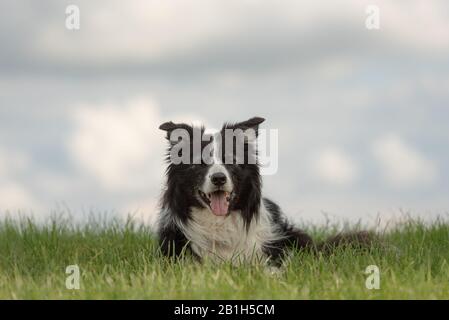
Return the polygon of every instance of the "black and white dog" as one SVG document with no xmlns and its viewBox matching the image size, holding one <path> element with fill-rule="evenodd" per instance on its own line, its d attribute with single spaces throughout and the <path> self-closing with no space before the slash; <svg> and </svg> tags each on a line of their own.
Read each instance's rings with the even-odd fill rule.
<svg viewBox="0 0 449 320">
<path fill-rule="evenodd" d="M 288 222 L 277 204 L 262 196 L 261 178 L 255 148 L 259 126 L 265 119 L 259 117 L 255 117 L 246 121 L 233 124 L 226 123 L 218 133 L 207 134 L 204 127 L 194 127 L 186 124 L 164 123 L 159 128 L 167 132 L 166 136 L 170 143 L 167 157 L 168 163 L 166 188 L 163 194 L 158 225 L 158 234 L 162 253 L 169 256 L 178 256 L 186 249 L 200 259 L 209 258 L 220 261 L 242 262 L 255 259 L 261 261 L 279 264 L 289 249 L 317 249 L 310 236 Z M 231 137 L 233 143 L 231 148 L 224 148 L 228 130 L 234 133 Z M 239 154 L 237 149 L 238 141 L 243 142 L 243 153 Z M 181 157 L 185 160 L 178 163 L 173 162 L 173 155 Z M 338 236 L 327 243 L 337 243 L 342 241 L 342 237 Z M 202 137 L 200 143 L 195 146 L 195 137 Z M 211 156 L 209 161 L 204 161 L 204 154 Z M 250 161 L 253 156 L 257 161 Z M 182 143 L 180 137 L 185 138 Z"/>
</svg>

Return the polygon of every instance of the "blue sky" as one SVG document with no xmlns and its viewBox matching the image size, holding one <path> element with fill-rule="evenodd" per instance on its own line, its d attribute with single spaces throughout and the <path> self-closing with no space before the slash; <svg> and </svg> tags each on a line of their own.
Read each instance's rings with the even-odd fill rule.
<svg viewBox="0 0 449 320">
<path fill-rule="evenodd" d="M 24 211 L 43 218 L 63 203 L 77 216 L 90 209 L 122 215 L 132 212 L 144 219 L 153 219 L 163 181 L 163 133 L 156 129 L 164 121 L 194 121 L 217 127 L 224 121 L 244 120 L 255 115 L 266 117 L 263 128 L 279 130 L 279 169 L 277 175 L 264 177 L 264 189 L 267 195 L 278 201 L 292 219 L 324 221 L 323 211 L 333 218 L 372 221 L 379 215 L 385 220 L 392 219 L 404 211 L 426 218 L 447 214 L 449 207 L 449 106 L 449 5 L 444 1 L 282 1 L 136 1 L 42 1 L 36 2 L 7 0 L 0 4 L 0 213 Z M 78 5 L 81 13 L 81 30 L 70 31 L 65 28 L 65 8 L 69 3 Z M 377 4 L 380 10 L 380 30 L 369 30 L 365 28 L 366 4 Z"/>
</svg>

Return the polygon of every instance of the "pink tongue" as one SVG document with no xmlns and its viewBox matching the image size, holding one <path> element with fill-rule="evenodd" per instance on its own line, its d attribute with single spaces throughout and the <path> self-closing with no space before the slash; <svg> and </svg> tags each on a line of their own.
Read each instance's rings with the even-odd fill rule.
<svg viewBox="0 0 449 320">
<path fill-rule="evenodd" d="M 224 192 L 216 192 L 211 194 L 211 200 L 210 198 L 211 203 L 210 205 L 212 210 L 215 215 L 219 216 L 223 216 L 227 214 L 228 212 L 228 207 L 229 205 L 226 199 L 226 196 Z"/>
</svg>

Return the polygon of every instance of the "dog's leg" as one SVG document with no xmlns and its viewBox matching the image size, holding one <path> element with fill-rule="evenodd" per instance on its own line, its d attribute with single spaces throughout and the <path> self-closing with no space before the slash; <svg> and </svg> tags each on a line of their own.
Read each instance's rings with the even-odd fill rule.
<svg viewBox="0 0 449 320">
<path fill-rule="evenodd" d="M 174 225 L 171 225 L 160 228 L 158 232 L 159 242 L 159 246 L 162 254 L 169 257 L 178 257 L 187 249 L 188 245 L 188 241 L 185 237 L 183 233 Z"/>
</svg>

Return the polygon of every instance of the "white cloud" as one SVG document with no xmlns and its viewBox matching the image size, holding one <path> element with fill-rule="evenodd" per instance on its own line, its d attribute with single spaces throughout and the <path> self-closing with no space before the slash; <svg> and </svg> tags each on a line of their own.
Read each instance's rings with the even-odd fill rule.
<svg viewBox="0 0 449 320">
<path fill-rule="evenodd" d="M 406 187 L 418 187 L 424 184 L 433 183 L 437 176 L 437 169 L 434 163 L 405 142 L 402 138 L 395 134 L 390 134 L 380 138 L 373 143 L 372 152 L 383 170 L 384 179 L 392 186 L 401 188 Z"/>
<path fill-rule="evenodd" d="M 212 5 L 208 2 L 198 1 L 167 2 L 163 1 L 130 1 L 124 6 L 120 0 L 112 0 L 107 4 L 88 1 L 80 1 L 81 15 L 81 29 L 71 37 L 67 37 L 67 31 L 59 25 L 47 24 L 42 29 L 35 41 L 35 47 L 37 51 L 54 58 L 70 61 L 70 57 L 74 52 L 81 61 L 95 60 L 97 63 L 106 64 L 111 61 L 155 61 L 171 56 L 180 56 L 182 52 L 186 52 L 210 39 L 223 33 L 229 26 L 227 19 L 226 9 L 227 5 Z"/>
<path fill-rule="evenodd" d="M 162 164 L 164 143 L 163 134 L 158 128 L 162 121 L 155 102 L 147 98 L 139 98 L 120 104 L 90 105 L 84 105 L 78 109 L 75 115 L 76 128 L 68 143 L 69 151 L 80 170 L 95 178 L 105 190 L 137 190 L 152 184 L 154 180 L 159 178 L 162 172 Z"/>
<path fill-rule="evenodd" d="M 155 198 L 147 197 L 142 199 L 135 201 L 129 203 L 124 206 L 121 211 L 126 219 L 129 216 L 135 221 L 143 223 L 151 227 L 155 230 L 156 225 L 159 211 L 158 200 Z"/>
<path fill-rule="evenodd" d="M 13 150 L 1 147 L 0 150 L 0 212 L 11 211 L 13 212 L 19 210 L 29 210 L 38 211 L 40 208 L 33 194 L 25 187 L 17 181 L 16 176 L 18 175 L 22 175 L 30 170 L 30 162 L 26 155 Z"/>
<path fill-rule="evenodd" d="M 409 217 L 424 219 L 424 221 L 431 221 L 437 218 L 447 218 L 447 198 L 438 196 L 429 199 L 409 198 L 405 198 L 398 196 L 390 197 L 380 196 L 376 193 L 366 193 L 349 196 L 335 193 L 321 194 L 316 193 L 306 196 L 302 195 L 299 199 L 293 200 L 283 207 L 284 211 L 295 221 L 304 221 L 318 224 L 331 223 L 346 223 L 355 224 L 359 222 L 369 227 L 380 227 L 379 231 L 388 226 L 392 227 L 398 222 L 409 219 Z"/>
<path fill-rule="evenodd" d="M 449 88 L 444 59 L 434 59 L 447 53 L 449 41 L 448 3 L 444 1 L 421 1 L 379 2 L 381 23 L 380 31 L 367 31 L 364 24 L 366 1 L 352 0 L 346 4 L 308 1 L 199 1 L 193 0 L 176 2 L 133 0 L 125 5 L 119 0 L 112 0 L 107 3 L 77 0 L 81 10 L 81 30 L 69 33 L 64 27 L 64 4 L 45 1 L 45 11 L 23 1 L 18 0 L 7 4 L 21 10 L 5 8 L 0 30 L 5 64 L 0 86 L 8 88 L 2 92 L 5 108 L 0 108 L 2 134 L 18 148 L 40 153 L 38 163 L 23 171 L 9 153 L 8 159 L 0 157 L 0 184 L 5 194 L 13 194 L 24 201 L 34 195 L 39 201 L 68 200 L 71 205 L 92 204 L 102 207 L 106 204 L 120 210 L 130 203 L 129 210 L 150 211 L 151 203 L 145 203 L 145 195 L 152 199 L 157 197 L 162 179 L 163 133 L 156 128 L 163 121 L 194 121 L 197 113 L 217 126 L 221 120 L 242 120 L 242 114 L 266 116 L 268 126 L 273 125 L 290 134 L 280 136 L 281 150 L 285 156 L 278 175 L 270 180 L 280 181 L 277 185 L 264 184 L 276 192 L 285 184 L 293 185 L 291 190 L 275 197 L 286 207 L 307 193 L 318 192 L 308 176 L 292 175 L 292 170 L 305 171 L 298 163 L 306 151 L 317 145 L 327 145 L 330 131 L 340 141 L 351 144 L 356 134 L 366 138 L 367 132 L 385 125 L 385 117 L 401 115 L 407 120 L 400 124 L 400 131 L 416 133 L 418 118 L 422 122 L 423 134 L 420 144 L 434 141 L 448 132 L 440 120 Z M 76 114 L 74 131 L 68 148 L 79 171 L 73 173 L 59 154 L 59 139 L 48 138 L 58 132 L 64 137 L 70 128 L 60 128 L 72 115 L 70 105 L 61 109 L 61 103 L 75 95 L 82 101 L 91 97 L 103 99 L 143 92 L 150 87 L 170 108 L 170 118 L 161 119 L 156 106 L 137 108 L 134 102 L 86 105 Z M 316 155 L 312 177 L 332 186 L 347 186 L 358 180 L 358 166 L 371 160 L 362 154 L 357 163 L 339 149 Z M 404 181 L 417 174 L 415 170 L 396 164 L 391 154 L 379 157 L 387 182 L 396 186 L 413 185 Z M 388 198 L 397 198 L 404 192 L 360 183 L 360 191 L 375 194 L 374 202 L 361 201 L 361 206 L 368 209 Z M 429 206 L 447 187 L 447 182 L 440 179 L 429 192 L 418 194 L 411 192 L 408 196 Z M 341 203 L 333 203 L 336 210 L 360 198 L 355 189 L 347 188 Z M 402 70 L 407 61 L 427 61 L 428 71 L 410 67 L 407 73 L 395 72 L 397 68 Z M 317 198 L 312 201 L 318 211 L 332 205 L 332 199 Z M 448 157 L 445 148 L 434 149 L 436 160 Z M 98 74 L 105 71 L 102 78 L 83 77 L 83 69 Z M 426 170 L 418 169 L 420 178 L 412 184 L 422 185 Z M 435 165 L 424 158 L 430 168 L 430 177 L 436 175 Z M 148 129 L 135 118 L 160 118 L 147 121 Z M 66 76 L 74 70 L 81 75 L 68 81 Z M 373 120 L 368 126 L 359 120 L 368 116 Z M 440 171 L 447 170 L 447 164 L 440 160 Z M 262 69 L 266 72 L 248 72 L 249 68 Z M 386 75 L 389 81 L 372 81 Z M 413 173 L 399 174 L 395 167 Z M 194 78 L 195 74 L 208 75 L 203 79 Z M 109 73 L 109 69 L 121 68 L 118 73 Z M 423 167 L 415 158 L 413 167 Z M 191 113 L 181 116 L 181 108 Z M 423 100 L 429 108 L 422 110 Z M 20 130 L 25 123 L 28 130 Z M 310 139 L 296 139 L 307 135 Z M 27 139 L 31 135 L 40 139 Z"/>
<path fill-rule="evenodd" d="M 186 113 L 178 113 L 172 118 L 168 119 L 168 121 L 172 121 L 175 123 L 184 123 L 195 126 L 202 126 L 204 125 L 206 129 L 210 127 L 208 124 L 207 120 L 203 119 L 203 117 L 198 116 L 198 115 Z"/>
<path fill-rule="evenodd" d="M 40 211 L 40 207 L 34 197 L 26 188 L 19 184 L 14 182 L 3 182 L 0 186 L 0 212 L 10 211 L 15 212 L 18 210 L 31 210 L 34 212 Z"/>
<path fill-rule="evenodd" d="M 332 185 L 346 186 L 354 183 L 358 176 L 358 167 L 348 154 L 336 147 L 327 147 L 319 152 L 314 158 L 312 166 L 313 172 L 318 179 L 325 183 Z"/>
<path fill-rule="evenodd" d="M 383 2 L 379 5 L 380 9 L 381 30 L 388 31 L 388 36 L 394 43 L 407 46 L 414 50 L 423 51 L 427 51 L 433 54 L 441 50 L 447 51 L 449 47 L 449 28 L 447 8 L 447 2 L 443 0 L 429 1 L 414 0 L 401 3 L 397 2 Z"/>
<path fill-rule="evenodd" d="M 0 179 L 7 176 L 9 177 L 26 170 L 29 168 L 29 160 L 25 154 L 18 152 L 14 150 L 7 149 L 0 146 Z"/>
<path fill-rule="evenodd" d="M 97 66 L 128 63 L 158 63 L 162 61 L 190 61 L 194 59 L 203 61 L 223 51 L 231 56 L 256 59 L 267 53 L 268 60 L 277 52 L 284 61 L 287 53 L 292 51 L 291 61 L 295 62 L 298 53 L 290 47 L 301 42 L 304 58 L 316 56 L 317 44 L 310 35 L 321 35 L 323 29 L 338 31 L 330 35 L 335 46 L 341 43 L 346 47 L 342 50 L 354 51 L 354 47 L 348 45 L 348 38 L 356 39 L 364 47 L 369 47 L 370 35 L 364 26 L 365 8 L 369 1 L 352 0 L 343 7 L 338 3 L 285 1 L 243 2 L 239 0 L 221 1 L 204 1 L 198 0 L 165 2 L 161 1 L 130 1 L 124 6 L 120 0 L 112 0 L 105 6 L 103 2 L 79 1 L 81 11 L 81 30 L 69 34 L 61 25 L 60 19 L 50 18 L 38 25 L 38 30 L 32 39 L 33 47 L 30 51 L 37 52 L 37 56 L 55 62 L 70 64 L 74 61 Z M 384 45 L 405 51 L 411 49 L 433 53 L 437 50 L 447 51 L 449 47 L 449 25 L 447 17 L 447 5 L 442 1 L 417 1 L 386 3 L 379 4 L 380 9 L 381 29 L 373 45 Z M 347 34 L 337 30 L 348 30 Z"/>
<path fill-rule="evenodd" d="M 0 177 L 4 176 L 7 171 L 6 168 L 6 163 L 5 165 L 4 161 L 0 155 Z"/>
</svg>

